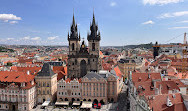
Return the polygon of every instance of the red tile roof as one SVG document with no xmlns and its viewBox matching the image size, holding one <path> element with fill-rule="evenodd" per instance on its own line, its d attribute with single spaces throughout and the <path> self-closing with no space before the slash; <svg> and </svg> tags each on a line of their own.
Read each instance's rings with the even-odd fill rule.
<svg viewBox="0 0 188 111">
<path fill-rule="evenodd" d="M 34 80 L 34 78 L 35 76 L 30 74 L 30 75 L 25 74 L 27 73 L 22 72 L 18 72 L 4 71 L 0 71 L 0 81 L 3 82 L 29 82 L 33 80 Z"/>
<path fill-rule="evenodd" d="M 12 68 L 12 71 L 16 71 L 27 73 L 27 71 L 30 71 L 30 74 L 34 74 L 38 72 L 43 68 L 41 67 L 33 66 L 31 67 L 22 67 Z M 16 70 L 16 69 L 17 69 L 18 70 Z"/>
<path fill-rule="evenodd" d="M 172 81 L 174 81 L 178 87 L 187 87 L 178 79 L 172 79 Z"/>
<path fill-rule="evenodd" d="M 151 95 L 155 95 L 155 88 L 158 88 L 159 90 L 159 85 L 161 85 L 161 94 L 168 94 L 169 92 L 169 90 L 175 90 L 175 89 L 180 91 L 179 87 L 178 87 L 174 81 L 156 81 L 156 85 L 154 88 L 154 82 L 148 81 L 146 82 L 139 82 L 135 83 L 135 88 L 136 86 L 139 95 L 147 95 L 145 96 Z"/>
<path fill-rule="evenodd" d="M 152 81 L 153 79 L 157 79 L 161 80 L 161 76 L 160 73 L 139 73 L 133 72 L 132 75 L 132 79 L 133 83 L 138 82 Z M 149 78 L 149 76 L 150 76 L 150 77 Z"/>
<path fill-rule="evenodd" d="M 174 93 L 175 97 L 173 97 L 173 94 L 169 94 L 157 95 L 154 96 L 154 99 L 151 98 L 151 95 L 150 97 L 148 96 L 146 97 L 148 101 L 150 109 L 153 109 L 153 111 L 186 111 L 185 106 L 183 103 L 183 100 L 180 93 L 175 93 L 175 95 Z M 171 101 L 173 105 L 174 106 L 169 107 L 165 104 L 167 104 L 167 96 L 169 96 L 169 98 Z"/>
<path fill-rule="evenodd" d="M 117 76 L 121 79 L 122 78 L 122 74 L 118 66 L 117 65 L 114 69 L 114 71 L 115 71 Z"/>
</svg>

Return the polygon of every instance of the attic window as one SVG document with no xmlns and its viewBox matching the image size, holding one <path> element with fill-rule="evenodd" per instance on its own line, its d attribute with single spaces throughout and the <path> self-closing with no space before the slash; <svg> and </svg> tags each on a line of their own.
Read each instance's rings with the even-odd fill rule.
<svg viewBox="0 0 188 111">
<path fill-rule="evenodd" d="M 4 77 L 7 78 L 8 78 L 8 76 Z"/>
<path fill-rule="evenodd" d="M 139 77 L 138 80 L 141 81 L 141 77 Z"/>
<path fill-rule="evenodd" d="M 18 78 L 20 76 L 15 77 Z"/>
<path fill-rule="evenodd" d="M 167 84 L 167 88 L 170 89 L 170 85 Z"/>
</svg>

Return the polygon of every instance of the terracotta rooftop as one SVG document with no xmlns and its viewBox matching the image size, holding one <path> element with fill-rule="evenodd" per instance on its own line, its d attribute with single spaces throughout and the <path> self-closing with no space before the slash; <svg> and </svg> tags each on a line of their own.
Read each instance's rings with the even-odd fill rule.
<svg viewBox="0 0 188 111">
<path fill-rule="evenodd" d="M 26 73 L 22 72 L 16 72 L 4 71 L 0 71 L 0 81 L 3 82 L 29 82 L 33 80 L 34 79 L 34 75 L 27 75 Z"/>
<path fill-rule="evenodd" d="M 132 79 L 133 83 L 140 82 L 151 81 L 155 79 L 161 80 L 161 77 L 160 73 L 139 73 L 133 72 L 132 75 Z"/>
<path fill-rule="evenodd" d="M 155 95 L 155 88 L 156 88 L 160 89 L 160 85 L 161 85 L 161 94 L 168 94 L 169 92 L 169 90 L 176 90 L 180 91 L 179 87 L 178 87 L 174 81 L 156 81 L 155 83 L 156 83 L 154 87 L 154 83 L 155 82 L 150 81 L 146 81 L 148 82 L 139 82 L 135 83 L 135 88 L 136 86 L 139 95 L 144 95 L 148 96 L 149 95 Z"/>
<path fill-rule="evenodd" d="M 146 97 L 148 101 L 150 109 L 153 109 L 153 111 L 186 111 L 185 105 L 183 104 L 183 100 L 180 93 L 176 93 L 174 94 L 169 94 L 157 95 L 153 96 L 154 98 L 152 99 L 150 95 L 150 97 L 148 96 Z M 167 106 L 167 98 L 168 96 L 171 101 L 173 105 L 171 106 Z"/>
</svg>

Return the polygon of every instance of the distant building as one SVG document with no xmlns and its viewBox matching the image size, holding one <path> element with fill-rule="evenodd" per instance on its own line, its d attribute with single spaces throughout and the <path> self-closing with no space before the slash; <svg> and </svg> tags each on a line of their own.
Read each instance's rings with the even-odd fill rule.
<svg viewBox="0 0 188 111">
<path fill-rule="evenodd" d="M 35 75 L 35 80 L 37 84 L 37 103 L 40 104 L 44 102 L 45 101 L 54 101 L 56 99 L 57 85 L 57 74 L 55 74 L 51 68 L 50 64 L 48 63 L 44 63 L 44 64 L 41 71 L 37 73 L 36 77 Z"/>
<path fill-rule="evenodd" d="M 130 71 L 136 71 L 136 70 L 141 68 L 141 67 L 145 65 L 145 61 L 142 57 L 138 56 L 139 57 L 135 56 L 137 57 L 131 57 L 133 58 L 128 57 L 122 58 L 118 61 L 118 66 L 121 72 L 123 73 L 125 79 L 126 78 L 127 78 Z"/>
</svg>

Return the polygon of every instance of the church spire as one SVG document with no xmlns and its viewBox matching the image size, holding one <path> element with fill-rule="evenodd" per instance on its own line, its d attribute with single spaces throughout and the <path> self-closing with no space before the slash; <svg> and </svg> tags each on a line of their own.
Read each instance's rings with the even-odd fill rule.
<svg viewBox="0 0 188 111">
<path fill-rule="evenodd" d="M 93 10 L 93 19 L 92 24 L 95 24 L 95 20 L 94 9 Z"/>
<path fill-rule="evenodd" d="M 77 25 L 75 21 L 74 12 L 73 13 L 73 17 L 72 22 L 70 35 L 68 40 L 78 40 L 78 34 L 77 29 Z"/>
<path fill-rule="evenodd" d="M 94 12 L 93 10 L 93 17 L 92 24 L 90 24 L 90 34 L 87 39 L 90 40 L 100 40 L 100 36 L 98 32 L 98 26 L 95 21 L 95 17 Z"/>
<path fill-rule="evenodd" d="M 75 24 L 74 12 L 73 13 L 73 18 L 72 25 L 76 25 Z"/>
</svg>

